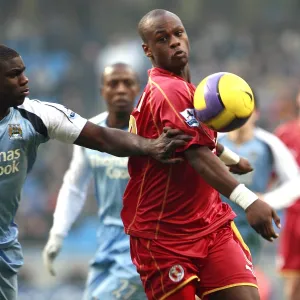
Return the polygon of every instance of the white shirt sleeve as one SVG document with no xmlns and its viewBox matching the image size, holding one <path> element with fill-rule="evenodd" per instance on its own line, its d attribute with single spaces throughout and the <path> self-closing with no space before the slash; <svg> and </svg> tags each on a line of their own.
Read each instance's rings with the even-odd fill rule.
<svg viewBox="0 0 300 300">
<path fill-rule="evenodd" d="M 52 139 L 56 139 L 63 142 L 72 144 L 78 137 L 83 128 L 86 124 L 87 120 L 71 110 L 67 108 L 62 105 L 54 103 L 42 102 L 38 100 L 31 100 L 26 98 L 23 104 L 17 108 L 27 111 L 27 113 L 35 116 L 35 120 L 39 123 L 39 127 L 46 130 L 48 137 Z"/>
<path fill-rule="evenodd" d="M 275 170 L 277 176 L 279 180 L 279 185 L 273 190 L 264 194 L 263 198 L 269 205 L 275 209 L 281 209 L 286 208 L 293 204 L 300 196 L 300 176 L 298 164 L 288 148 L 278 137 L 258 127 L 255 132 L 256 136 L 258 137 L 268 144 L 272 152 L 274 158 Z"/>
<path fill-rule="evenodd" d="M 290 151 L 284 143 L 275 135 L 260 128 L 255 128 L 255 136 L 262 140 L 264 142 L 270 147 L 274 160 L 274 165 L 276 174 L 280 183 L 284 183 L 298 175 L 299 171 L 298 165 L 295 159 Z"/>
<path fill-rule="evenodd" d="M 89 185 L 92 175 L 92 171 L 84 154 L 84 150 L 82 147 L 74 145 L 73 156 L 69 168 L 65 174 L 64 178 L 63 183 L 59 192 L 56 207 L 54 214 L 54 220 L 53 225 L 51 229 L 51 234 L 55 234 L 63 236 L 67 235 L 72 225 L 75 221 L 79 215 L 82 209 L 86 199 L 87 189 Z"/>
<path fill-rule="evenodd" d="M 263 199 L 272 207 L 277 210 L 289 207 L 291 205 L 299 198 L 300 198 L 300 175 L 296 176 L 292 179 L 286 182 L 275 189 L 263 195 Z"/>
</svg>

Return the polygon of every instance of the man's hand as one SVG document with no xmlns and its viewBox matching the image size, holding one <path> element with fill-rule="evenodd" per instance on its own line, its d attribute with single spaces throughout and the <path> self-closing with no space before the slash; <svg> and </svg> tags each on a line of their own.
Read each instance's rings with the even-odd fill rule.
<svg viewBox="0 0 300 300">
<path fill-rule="evenodd" d="M 249 173 L 249 172 L 253 171 L 253 169 L 251 165 L 247 159 L 241 157 L 239 162 L 237 164 L 228 166 L 231 173 L 242 175 L 243 174 Z"/>
<path fill-rule="evenodd" d="M 154 140 L 149 140 L 149 153 L 152 157 L 161 162 L 171 164 L 175 164 L 183 161 L 183 158 L 170 158 L 176 149 L 184 146 L 193 138 L 185 134 L 181 131 L 177 129 L 172 129 L 168 127 L 165 127 L 160 137 Z"/>
<path fill-rule="evenodd" d="M 61 249 L 63 241 L 63 237 L 59 235 L 51 234 L 50 235 L 48 241 L 43 251 L 43 261 L 45 266 L 51 275 L 55 277 L 56 273 L 53 266 L 53 263 L 55 259 L 59 253 Z"/>
<path fill-rule="evenodd" d="M 272 222 L 273 219 L 278 228 L 281 228 L 280 219 L 274 210 L 266 203 L 259 199 L 254 202 L 246 209 L 246 213 L 247 219 L 250 225 L 254 228 L 256 232 L 260 234 L 262 237 L 271 242 L 279 236 L 274 230 Z"/>
</svg>

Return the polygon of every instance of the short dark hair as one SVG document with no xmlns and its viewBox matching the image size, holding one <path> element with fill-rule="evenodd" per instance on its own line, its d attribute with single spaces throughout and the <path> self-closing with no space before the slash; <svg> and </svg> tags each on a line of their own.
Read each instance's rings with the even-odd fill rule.
<svg viewBox="0 0 300 300">
<path fill-rule="evenodd" d="M 146 25 L 149 20 L 154 17 L 164 15 L 167 13 L 171 13 L 169 11 L 162 9 L 156 9 L 149 12 L 145 15 L 143 16 L 138 25 L 138 32 L 141 38 L 145 43 L 147 42 L 146 35 Z"/>
<path fill-rule="evenodd" d="M 0 63 L 2 63 L 6 61 L 14 58 L 20 56 L 18 52 L 13 49 L 6 46 L 2 44 L 0 44 Z"/>
<path fill-rule="evenodd" d="M 128 69 L 132 71 L 134 73 L 137 83 L 139 83 L 139 77 L 135 70 L 129 64 L 121 62 L 117 62 L 109 65 L 105 67 L 101 75 L 101 85 L 103 85 L 105 76 L 105 71 L 107 68 L 118 69 L 118 68 L 123 69 Z"/>
</svg>

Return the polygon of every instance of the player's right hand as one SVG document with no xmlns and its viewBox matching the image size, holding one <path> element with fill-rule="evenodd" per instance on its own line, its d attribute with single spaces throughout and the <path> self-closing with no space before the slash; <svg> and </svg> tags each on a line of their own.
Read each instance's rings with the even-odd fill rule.
<svg viewBox="0 0 300 300">
<path fill-rule="evenodd" d="M 276 213 L 274 209 L 262 200 L 258 199 L 251 204 L 246 210 L 247 219 L 250 225 L 254 228 L 256 232 L 260 234 L 262 237 L 271 242 L 279 236 L 275 231 L 273 225 L 273 220 L 278 228 L 281 228 L 280 219 Z"/>
<path fill-rule="evenodd" d="M 175 157 L 177 158 L 171 157 L 176 149 L 185 146 L 193 137 L 185 134 L 181 130 L 169 128 L 170 127 L 164 127 L 161 135 L 156 139 L 152 140 L 148 150 L 150 155 L 157 160 L 161 162 L 171 164 L 175 164 L 183 161 L 183 158 Z"/>
<path fill-rule="evenodd" d="M 253 171 L 253 168 L 248 160 L 242 157 L 240 157 L 240 161 L 237 164 L 228 166 L 231 173 L 240 175 L 249 173 L 249 172 Z"/>
<path fill-rule="evenodd" d="M 55 259 L 59 253 L 62 247 L 63 241 L 64 238 L 62 236 L 54 234 L 50 234 L 46 245 L 43 251 L 43 259 L 44 265 L 52 276 L 56 275 L 53 264 Z"/>
</svg>

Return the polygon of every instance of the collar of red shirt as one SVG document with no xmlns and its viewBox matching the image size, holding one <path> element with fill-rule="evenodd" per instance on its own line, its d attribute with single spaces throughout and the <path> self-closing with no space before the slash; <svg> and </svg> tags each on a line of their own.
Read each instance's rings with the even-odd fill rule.
<svg viewBox="0 0 300 300">
<path fill-rule="evenodd" d="M 175 74 L 164 69 L 156 67 L 153 68 L 148 70 L 148 74 L 149 76 L 154 75 L 154 76 L 157 75 L 163 75 L 161 74 L 171 77 L 175 77 L 183 81 L 185 81 L 182 77 L 178 76 Z"/>
</svg>

